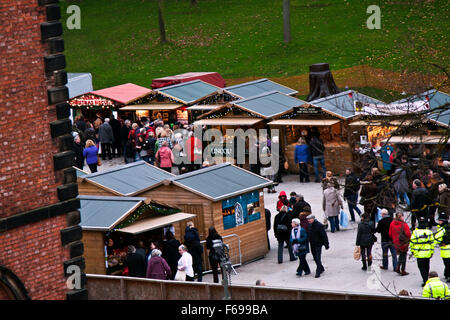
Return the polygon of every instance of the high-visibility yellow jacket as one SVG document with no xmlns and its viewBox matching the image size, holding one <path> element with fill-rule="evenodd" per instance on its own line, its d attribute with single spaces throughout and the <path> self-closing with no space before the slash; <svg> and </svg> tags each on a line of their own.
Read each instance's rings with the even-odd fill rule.
<svg viewBox="0 0 450 320">
<path fill-rule="evenodd" d="M 429 278 L 424 287 L 423 290 L 422 296 L 427 298 L 442 299 L 446 300 L 450 299 L 450 292 L 448 286 L 444 283 L 437 277 L 432 277 L 434 278 Z"/>
<path fill-rule="evenodd" d="M 438 226 L 437 231 L 434 237 L 435 237 L 435 242 L 440 248 L 440 256 L 443 258 L 450 258 L 450 243 L 443 243 L 444 236 L 446 232 L 445 228 L 441 226 Z"/>
<path fill-rule="evenodd" d="M 416 258 L 431 258 L 434 252 L 434 248 L 435 242 L 433 234 L 431 230 L 427 229 L 420 229 L 416 228 L 412 233 L 410 240 L 410 247 L 411 251 Z"/>
</svg>

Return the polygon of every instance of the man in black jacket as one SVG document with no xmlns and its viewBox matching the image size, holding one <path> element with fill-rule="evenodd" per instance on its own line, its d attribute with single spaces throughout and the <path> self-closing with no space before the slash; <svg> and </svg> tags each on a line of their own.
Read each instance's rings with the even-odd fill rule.
<svg viewBox="0 0 450 320">
<path fill-rule="evenodd" d="M 381 211 L 382 219 L 378 223 L 376 228 L 376 232 L 381 234 L 381 244 L 383 255 L 382 264 L 381 269 L 386 270 L 388 269 L 388 260 L 389 250 L 392 256 L 393 270 L 396 270 L 397 264 L 397 257 L 396 250 L 391 239 L 390 240 L 389 233 L 390 225 L 393 219 L 389 214 L 388 209 L 382 209 Z"/>
<path fill-rule="evenodd" d="M 121 133 L 120 135 L 121 128 L 121 124 L 119 120 L 115 119 L 114 115 L 110 115 L 110 125 L 112 129 L 114 138 L 114 141 L 112 145 L 112 157 L 119 157 L 122 155 L 123 147 L 121 141 Z"/>
<path fill-rule="evenodd" d="M 267 235 L 268 250 L 270 250 L 270 242 L 268 234 L 268 232 L 271 228 L 271 214 L 270 210 L 266 209 L 265 210 L 266 227 Z"/>
<path fill-rule="evenodd" d="M 411 209 L 412 215 L 411 220 L 412 228 L 410 229 L 414 230 L 416 225 L 416 220 L 418 220 L 422 217 L 426 218 L 428 216 L 430 201 L 428 191 L 420 180 L 415 179 L 412 185 L 413 189 L 411 201 Z"/>
<path fill-rule="evenodd" d="M 321 273 L 323 273 L 325 270 L 321 262 L 321 258 L 322 246 L 324 246 L 327 251 L 329 248 L 329 244 L 327 235 L 323 226 L 320 222 L 316 220 L 314 215 L 309 215 L 307 218 L 309 223 L 308 232 L 308 236 L 310 244 L 311 249 L 311 253 L 313 257 L 316 264 L 316 271 L 315 278 L 319 278 Z"/>
<path fill-rule="evenodd" d="M 203 275 L 202 266 L 202 262 L 203 246 L 201 245 L 198 230 L 194 227 L 194 223 L 192 221 L 188 222 L 185 230 L 184 243 L 188 249 L 188 251 L 192 257 L 192 262 L 194 273 L 197 273 L 198 282 L 202 282 L 202 273 Z"/>
<path fill-rule="evenodd" d="M 278 262 L 280 265 L 283 261 L 283 248 L 284 242 L 286 242 L 291 262 L 297 260 L 293 253 L 292 246 L 290 239 L 292 215 L 291 216 L 288 212 L 287 206 L 283 205 L 279 213 L 275 216 L 274 221 L 274 234 L 278 242 Z"/>
<path fill-rule="evenodd" d="M 320 161 L 320 163 L 322 171 L 322 178 L 325 178 L 326 169 L 325 166 L 324 152 L 325 148 L 323 142 L 320 138 L 318 132 L 313 135 L 313 136 L 310 142 L 311 153 L 313 158 L 313 162 L 315 177 L 315 182 L 321 182 L 320 177 L 319 179 L 318 165 Z"/>
<path fill-rule="evenodd" d="M 297 195 L 297 202 L 294 204 L 292 212 L 294 218 L 299 218 L 301 212 L 304 212 L 306 207 L 312 208 L 311 207 L 311 205 L 305 201 L 303 195 Z"/>
<path fill-rule="evenodd" d="M 134 246 L 130 245 L 129 247 L 128 245 L 128 253 L 125 260 L 124 266 L 128 267 L 128 276 L 133 277 L 140 277 L 144 278 L 146 275 L 146 266 L 145 257 L 144 257 L 140 254 L 136 253 L 136 249 Z"/>
<path fill-rule="evenodd" d="M 361 210 L 357 207 L 358 199 L 358 194 L 360 187 L 360 180 L 353 171 L 349 168 L 346 169 L 346 174 L 344 194 L 344 198 L 348 203 L 349 210 L 351 217 L 351 221 L 355 222 L 354 209 L 361 217 Z"/>
</svg>

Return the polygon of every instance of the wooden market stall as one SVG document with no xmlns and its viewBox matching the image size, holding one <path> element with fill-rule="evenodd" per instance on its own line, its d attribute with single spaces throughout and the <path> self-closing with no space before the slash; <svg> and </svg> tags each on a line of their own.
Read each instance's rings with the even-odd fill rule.
<svg viewBox="0 0 450 320">
<path fill-rule="evenodd" d="M 298 92 L 298 91 L 275 82 L 265 78 L 260 79 L 226 87 L 224 88 L 224 92 L 230 95 L 239 99 L 244 99 L 259 95 L 265 93 L 273 91 L 277 91 L 283 94 L 291 96 L 295 96 Z"/>
<path fill-rule="evenodd" d="M 90 92 L 70 99 L 69 102 L 73 110 L 74 116 L 81 114 L 88 120 L 93 123 L 99 115 L 103 118 L 109 117 L 114 112 L 118 112 L 120 108 L 131 103 L 139 104 L 147 102 L 148 100 L 152 98 L 152 90 L 147 88 L 130 83 L 124 84 Z"/>
<path fill-rule="evenodd" d="M 136 245 L 137 241 L 142 241 L 144 248 L 149 248 L 150 241 L 155 241 L 162 244 L 164 238 L 165 230 L 184 221 L 193 219 L 195 215 L 182 212 L 178 209 L 141 197 L 91 196 L 78 196 L 81 205 L 80 209 L 82 234 L 82 240 L 84 247 L 84 256 L 86 267 L 86 273 L 97 274 L 114 274 L 121 275 L 124 271 L 124 260 L 126 256 L 128 245 Z"/>
<path fill-rule="evenodd" d="M 228 163 L 223 163 L 177 176 L 168 174 L 165 178 L 159 175 L 158 168 L 147 169 L 152 165 L 144 164 L 136 165 L 130 168 L 125 167 L 109 173 L 104 171 L 100 176 L 86 177 L 79 184 L 79 193 L 85 195 L 107 195 L 136 196 L 154 200 L 167 205 L 179 208 L 183 212 L 195 214 L 194 223 L 199 232 L 201 240 L 205 240 L 208 234 L 208 228 L 213 225 L 219 233 L 230 241 L 231 250 L 238 261 L 247 262 L 264 256 L 267 252 L 267 235 L 265 217 L 263 188 L 270 186 L 273 182 Z M 185 223 L 174 224 L 176 238 L 183 242 L 184 237 Z M 155 177 L 147 176 L 152 172 L 159 176 Z M 140 184 L 147 180 L 147 185 Z M 239 252 L 240 256 L 235 256 Z"/>
<path fill-rule="evenodd" d="M 259 129 L 266 129 L 270 137 L 270 127 L 266 124 L 272 119 L 278 116 L 306 103 L 303 101 L 276 91 L 270 91 L 254 96 L 229 102 L 223 106 L 200 116 L 198 120 L 193 123 L 195 125 L 218 129 L 222 134 L 223 140 L 218 142 L 219 143 L 230 145 L 236 152 L 235 144 L 237 139 L 246 139 L 249 134 L 248 129 L 253 129 L 257 140 L 260 136 Z M 248 168 L 249 141 L 245 141 L 246 148 L 245 153 L 247 157 L 243 167 Z M 248 133 L 245 138 L 235 132 L 239 128 Z"/>
</svg>

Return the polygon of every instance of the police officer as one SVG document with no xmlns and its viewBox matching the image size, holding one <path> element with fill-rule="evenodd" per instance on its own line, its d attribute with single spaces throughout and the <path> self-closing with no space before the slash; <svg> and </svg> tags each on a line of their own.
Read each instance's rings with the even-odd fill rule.
<svg viewBox="0 0 450 320">
<path fill-rule="evenodd" d="M 444 213 L 440 213 L 438 220 L 438 224 L 437 231 L 435 235 L 435 242 L 440 248 L 440 254 L 445 266 L 444 272 L 444 276 L 447 282 L 450 282 L 450 226 L 448 223 L 448 216 Z"/>
<path fill-rule="evenodd" d="M 450 292 L 448 286 L 439 279 L 438 275 L 435 271 L 431 271 L 429 274 L 429 278 L 424 287 L 422 294 L 423 297 L 437 299 L 442 299 L 446 300 L 450 299 Z"/>
<path fill-rule="evenodd" d="M 424 286 L 428 279 L 430 259 L 434 252 L 434 237 L 432 231 L 427 228 L 427 221 L 426 217 L 420 217 L 418 227 L 412 233 L 410 240 L 410 249 L 414 256 L 417 260 L 417 264 L 423 280 L 422 286 Z"/>
</svg>

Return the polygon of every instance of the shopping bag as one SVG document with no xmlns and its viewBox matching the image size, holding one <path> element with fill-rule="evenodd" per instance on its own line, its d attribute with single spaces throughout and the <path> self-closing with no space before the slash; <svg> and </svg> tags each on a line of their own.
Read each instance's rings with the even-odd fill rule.
<svg viewBox="0 0 450 320">
<path fill-rule="evenodd" d="M 354 252 L 353 254 L 354 260 L 359 261 L 361 256 L 361 251 L 359 246 L 357 246 L 354 248 Z"/>
<path fill-rule="evenodd" d="M 341 210 L 340 212 L 340 216 L 339 221 L 341 226 L 344 228 L 348 227 L 348 224 L 349 222 L 347 214 L 343 211 L 345 210 Z"/>
<path fill-rule="evenodd" d="M 375 222 L 377 223 L 382 219 L 381 210 L 380 208 L 377 208 L 377 213 L 375 218 Z"/>
<path fill-rule="evenodd" d="M 175 276 L 174 280 L 179 281 L 186 281 L 186 272 L 181 270 L 178 270 Z"/>
</svg>

